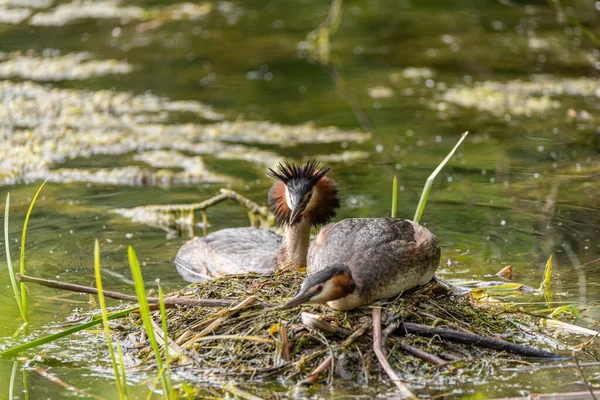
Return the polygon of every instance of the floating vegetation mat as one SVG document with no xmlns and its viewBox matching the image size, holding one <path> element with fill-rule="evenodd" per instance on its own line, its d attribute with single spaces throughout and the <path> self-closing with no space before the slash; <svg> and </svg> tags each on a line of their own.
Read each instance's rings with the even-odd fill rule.
<svg viewBox="0 0 600 400">
<path fill-rule="evenodd" d="M 505 343 L 520 344 L 542 353 L 565 349 L 535 317 L 519 314 L 514 307 L 483 303 L 471 296 L 458 297 L 449 293 L 438 284 L 432 283 L 412 294 L 348 312 L 336 312 L 326 306 L 310 305 L 286 310 L 272 306 L 282 304 L 296 292 L 304 278 L 302 274 L 287 273 L 266 276 L 248 275 L 227 277 L 191 286 L 179 295 L 205 299 L 219 299 L 231 301 L 231 307 L 179 307 L 168 310 L 169 355 L 174 357 L 171 363 L 174 372 L 202 381 L 213 382 L 228 378 L 256 381 L 276 380 L 287 385 L 298 382 L 347 381 L 356 386 L 381 380 L 385 376 L 373 351 L 372 308 L 380 308 L 382 312 L 383 346 L 393 370 L 414 390 L 445 388 L 458 384 L 467 376 L 474 382 L 485 380 L 501 367 L 525 362 L 522 356 L 506 351 L 493 350 L 449 340 L 439 335 L 414 334 L 419 327 L 451 330 L 464 335 L 474 334 Z M 153 368 L 154 359 L 139 317 L 133 316 L 115 322 L 113 327 L 130 355 L 137 357 L 141 369 Z M 155 320 L 161 320 L 156 311 Z"/>
<path fill-rule="evenodd" d="M 0 81 L 0 164 L 0 185 L 44 179 L 60 182 L 86 182 L 105 184 L 165 186 L 232 181 L 229 177 L 212 172 L 199 155 L 210 155 L 220 159 L 244 160 L 262 167 L 274 165 L 281 157 L 275 152 L 245 145 L 254 144 L 276 145 L 280 147 L 308 143 L 362 142 L 371 138 L 370 134 L 356 131 L 343 131 L 334 127 L 319 128 L 309 123 L 292 126 L 262 121 L 246 121 L 242 120 L 215 122 L 224 117 L 208 106 L 196 101 L 175 101 L 149 94 L 139 95 L 114 91 L 92 91 L 53 88 L 27 81 L 19 83 Z M 120 168 L 57 168 L 63 163 L 74 158 L 89 158 L 100 155 L 109 156 L 122 156 L 119 162 Z M 207 120 L 213 123 L 170 124 L 176 113 Z M 346 159 L 343 155 L 339 155 L 339 161 Z"/>
<path fill-rule="evenodd" d="M 31 51 L 25 54 L 18 52 L 0 55 L 0 59 L 7 59 L 0 63 L 0 78 L 17 77 L 27 79 L 43 81 L 56 81 L 69 79 L 74 80 L 81 80 L 111 74 L 129 74 L 134 68 L 126 62 L 115 60 L 92 60 L 91 54 L 87 52 L 82 52 L 60 55 L 59 51 L 47 50 L 40 57 Z"/>
<path fill-rule="evenodd" d="M 516 80 L 505 82 L 498 82 L 488 81 L 475 84 L 471 86 L 460 86 L 449 89 L 441 95 L 442 103 L 438 103 L 435 107 L 443 111 L 448 103 L 491 113 L 497 115 L 511 114 L 520 115 L 542 114 L 560 107 L 561 103 L 558 97 L 591 97 L 600 98 L 600 80 L 591 78 L 559 78 L 548 76 L 537 76 L 531 81 Z"/>
</svg>

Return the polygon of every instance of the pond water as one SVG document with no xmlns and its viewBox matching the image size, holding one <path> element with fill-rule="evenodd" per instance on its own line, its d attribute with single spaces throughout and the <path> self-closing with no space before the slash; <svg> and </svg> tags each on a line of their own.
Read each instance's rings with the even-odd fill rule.
<svg viewBox="0 0 600 400">
<path fill-rule="evenodd" d="M 13 263 L 17 264 L 22 223 L 30 201 L 42 179 L 50 177 L 34 209 L 27 233 L 26 270 L 32 275 L 93 286 L 93 239 L 100 239 L 105 288 L 133 293 L 126 248 L 135 245 L 148 286 L 158 277 L 170 291 L 186 286 L 170 262 L 186 238 L 118 216 L 112 210 L 154 204 L 192 203 L 214 196 L 220 187 L 229 187 L 264 205 L 271 181 L 264 172 L 281 157 L 298 161 L 316 157 L 332 167 L 343 198 L 339 218 L 389 215 L 393 176 L 399 180 L 398 216 L 412 218 L 424 181 L 465 130 L 471 134 L 435 182 L 422 221 L 443 244 L 441 279 L 494 280 L 494 274 L 507 265 L 514 267 L 516 281 L 538 287 L 549 255 L 554 255 L 553 286 L 555 305 L 572 304 L 581 310 L 577 325 L 599 330 L 600 272 L 600 131 L 597 127 L 600 104 L 600 53 L 592 38 L 599 38 L 600 8 L 595 1 L 440 1 L 376 0 L 345 2 L 340 28 L 330 39 L 329 64 L 315 57 L 307 37 L 328 15 L 330 4 L 325 1 L 243 1 L 182 4 L 160 1 L 73 3 L 10 0 L 0 3 L 1 76 L 0 145 L 0 198 L 11 192 L 10 240 Z M 34 371 L 38 366 L 81 390 L 110 398 L 116 396 L 102 332 L 65 339 L 28 354 L 40 359 L 26 368 L 29 398 L 65 398 L 78 396 Z M 585 390 L 574 368 L 522 372 L 500 371 L 464 381 L 464 385 L 419 394 L 477 398 Z M 29 285 L 31 322 L 24 333 L 37 338 L 44 328 L 65 320 L 73 312 L 93 309 L 87 297 Z M 0 319 L 0 348 L 7 348 L 21 323 L 2 252 L 0 259 L 0 295 L 4 299 Z M 209 209 L 211 230 L 249 224 L 244 210 L 231 202 Z M 374 393 L 368 388 L 321 388 L 310 394 L 325 398 Z M 0 381 L 9 383 L 13 361 L 0 360 Z M 21 366 L 18 362 L 14 398 L 23 398 Z M 549 308 L 541 298 L 526 298 L 531 311 Z M 147 382 L 132 379 L 132 390 L 145 397 Z M 585 368 L 588 379 L 600 384 L 600 368 Z M 584 360 L 591 361 L 600 354 L 596 346 Z M 297 130 L 292 139 L 277 134 Z M 576 344 L 591 338 L 575 337 Z"/>
</svg>

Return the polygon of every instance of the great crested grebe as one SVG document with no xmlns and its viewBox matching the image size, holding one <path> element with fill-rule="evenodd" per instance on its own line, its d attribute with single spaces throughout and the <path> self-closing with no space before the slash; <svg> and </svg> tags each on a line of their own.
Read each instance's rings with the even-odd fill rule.
<svg viewBox="0 0 600 400">
<path fill-rule="evenodd" d="M 283 237 L 268 230 L 248 227 L 223 229 L 203 237 L 195 237 L 184 244 L 179 250 L 175 258 L 174 263 L 180 275 L 189 282 L 201 281 L 229 274 L 241 274 L 251 272 L 264 274 L 279 270 L 295 270 L 305 267 L 311 227 L 328 223 L 336 214 L 336 209 L 340 207 L 337 184 L 326 176 L 332 168 L 320 166 L 315 160 L 301 166 L 283 162 L 274 169 L 269 169 L 268 175 L 278 180 L 270 189 L 268 199 L 271 211 L 284 230 Z"/>
<path fill-rule="evenodd" d="M 428 229 L 411 220 L 394 218 L 353 218 L 330 224 L 322 228 L 308 252 L 307 276 L 298 294 L 282 307 L 288 308 L 305 303 L 326 303 L 331 307 L 338 310 L 349 310 L 382 299 L 391 298 L 417 286 L 425 284 L 430 281 L 439 265 L 440 255 L 440 247 L 436 238 Z"/>
</svg>

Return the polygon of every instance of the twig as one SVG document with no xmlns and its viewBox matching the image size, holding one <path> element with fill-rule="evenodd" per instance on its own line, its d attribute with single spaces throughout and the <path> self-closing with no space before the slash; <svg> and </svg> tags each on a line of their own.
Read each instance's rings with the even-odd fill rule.
<svg viewBox="0 0 600 400">
<path fill-rule="evenodd" d="M 162 328 L 152 319 L 151 322 L 154 328 L 155 337 L 159 345 L 165 346 L 165 342 L 169 341 L 168 342 L 168 346 L 170 350 L 169 355 L 171 357 L 177 357 L 184 353 L 182 348 L 172 340 L 167 337 L 165 339 Z"/>
<path fill-rule="evenodd" d="M 306 385 L 311 385 L 315 383 L 318 379 L 319 375 L 326 371 L 329 367 L 333 359 L 331 354 L 325 358 L 323 362 L 316 367 L 313 371 L 301 384 Z M 366 327 L 361 327 L 348 336 L 341 346 L 342 350 L 343 349 L 349 346 L 366 333 Z"/>
<path fill-rule="evenodd" d="M 411 399 L 415 398 L 414 394 L 409 390 L 396 374 L 390 365 L 382 350 L 381 335 L 381 308 L 374 308 L 372 311 L 373 335 L 373 348 L 380 364 L 395 385 L 396 385 L 400 392 L 401 398 L 406 398 Z"/>
<path fill-rule="evenodd" d="M 577 358 L 575 354 L 573 354 L 573 357 L 574 363 L 579 374 L 583 382 L 583 383 L 589 392 L 593 400 L 597 400 L 597 399 L 593 391 L 593 390 L 587 381 L 587 380 Z"/>
<path fill-rule="evenodd" d="M 282 359 L 286 362 L 290 362 L 290 348 L 287 335 L 287 328 L 285 323 L 282 323 L 281 326 L 279 333 L 281 338 L 281 355 Z"/>
<path fill-rule="evenodd" d="M 358 339 L 364 335 L 367 331 L 366 327 L 363 326 L 359 328 L 354 332 L 344 341 L 342 345 L 342 349 L 346 348 L 356 341 Z"/>
<path fill-rule="evenodd" d="M 320 319 L 318 315 L 303 312 L 301 315 L 302 323 L 306 326 L 312 329 L 319 330 L 328 333 L 337 334 L 341 336 L 348 336 L 352 334 L 352 331 L 346 328 L 340 327 L 335 326 L 327 322 Z"/>
<path fill-rule="evenodd" d="M 208 334 L 212 332 L 222 324 L 226 320 L 233 315 L 244 308 L 249 306 L 258 299 L 254 296 L 251 296 L 246 299 L 238 304 L 224 311 L 222 315 L 217 318 L 208 326 L 200 332 L 194 336 L 186 342 L 185 347 L 188 347 Z"/>
<path fill-rule="evenodd" d="M 306 385 L 311 385 L 315 383 L 318 379 L 321 373 L 325 372 L 329 367 L 333 359 L 332 355 L 330 355 L 325 358 L 323 362 L 316 367 L 313 371 L 305 380 L 301 382 L 301 384 Z"/>
<path fill-rule="evenodd" d="M 98 292 L 96 288 L 75 284 L 17 274 L 16 275 L 17 279 L 23 282 L 30 282 L 53 288 L 81 293 L 92 294 L 96 295 Z M 165 298 L 165 306 L 172 307 L 177 305 L 188 306 L 221 307 L 228 307 L 233 305 L 237 302 L 233 300 L 207 299 L 196 299 L 189 297 L 184 297 L 173 296 Z M 134 296 L 112 291 L 105 291 L 103 296 L 119 300 L 129 301 L 137 303 L 138 299 Z M 149 297 L 147 299 L 148 303 L 155 304 L 159 304 L 159 298 Z M 260 302 L 261 306 L 266 307 L 270 307 L 274 306 L 273 304 Z"/>
<path fill-rule="evenodd" d="M 493 349 L 495 350 L 506 351 L 528 357 L 563 359 L 564 356 L 549 352 L 500 340 L 487 338 L 471 333 L 461 332 L 445 328 L 437 328 L 419 324 L 411 323 L 403 323 L 399 328 L 400 331 L 405 331 L 409 333 L 430 337 L 438 335 L 441 339 Z"/>
<path fill-rule="evenodd" d="M 399 343 L 399 347 L 403 350 L 421 359 L 434 365 L 439 365 L 447 363 L 440 358 L 423 350 L 417 348 L 404 343 Z"/>
</svg>

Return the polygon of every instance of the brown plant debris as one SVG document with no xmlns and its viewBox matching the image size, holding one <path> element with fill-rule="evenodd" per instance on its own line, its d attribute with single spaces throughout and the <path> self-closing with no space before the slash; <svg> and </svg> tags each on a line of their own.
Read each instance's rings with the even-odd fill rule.
<svg viewBox="0 0 600 400">
<path fill-rule="evenodd" d="M 303 275 L 292 272 L 264 276 L 252 275 L 230 276 L 191 286 L 179 294 L 205 299 L 224 299 L 233 301 L 234 306 L 221 309 L 202 307 L 180 307 L 167 310 L 169 338 L 183 350 L 183 357 L 172 361 L 173 372 L 185 374 L 189 372 L 200 381 L 237 378 L 257 380 L 277 378 L 289 383 L 300 382 L 311 384 L 319 380 L 348 380 L 358 384 L 385 379 L 373 350 L 372 308 L 380 308 L 382 329 L 381 348 L 397 377 L 408 384 L 410 391 L 454 385 L 467 374 L 477 374 L 483 369 L 490 373 L 513 362 L 522 356 L 477 346 L 477 341 L 484 339 L 536 348 L 542 343 L 546 350 L 555 350 L 561 346 L 546 337 L 544 329 L 537 324 L 534 316 L 492 313 L 473 305 L 471 297 L 457 297 L 442 290 L 438 284 L 433 283 L 407 296 L 380 302 L 348 312 L 336 312 L 323 305 L 310 305 L 286 310 L 278 307 L 261 308 L 257 305 L 266 303 L 283 304 L 303 282 Z M 139 317 L 132 316 L 126 320 L 121 320 L 121 337 L 127 349 L 145 369 L 153 365 L 151 351 L 145 340 Z M 468 344 L 443 339 L 438 336 L 428 337 L 406 331 L 403 327 L 416 325 L 449 331 L 476 341 Z"/>
</svg>

